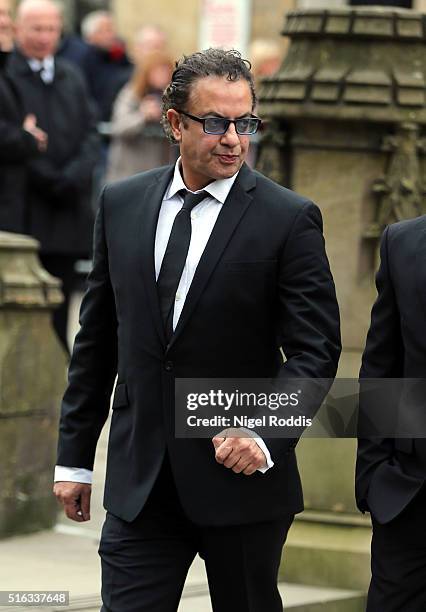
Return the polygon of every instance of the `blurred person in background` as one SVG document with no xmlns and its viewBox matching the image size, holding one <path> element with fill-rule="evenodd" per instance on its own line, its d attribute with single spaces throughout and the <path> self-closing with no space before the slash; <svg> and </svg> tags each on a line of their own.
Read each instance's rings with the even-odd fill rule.
<svg viewBox="0 0 426 612">
<path fill-rule="evenodd" d="M 110 121 L 113 104 L 118 93 L 129 79 L 133 68 L 127 56 L 124 43 L 119 39 L 113 15 L 107 11 L 95 11 L 90 13 L 82 20 L 81 29 L 83 39 L 88 45 L 88 51 L 80 66 L 86 77 L 90 93 L 96 104 L 98 112 L 98 120 L 104 122 Z"/>
<path fill-rule="evenodd" d="M 156 25 L 151 24 L 144 26 L 137 31 L 134 38 L 133 49 L 133 54 L 136 64 L 141 64 L 146 56 L 154 52 L 160 52 L 167 53 L 168 51 L 167 37 L 164 31 Z"/>
<path fill-rule="evenodd" d="M 162 93 L 170 81 L 174 66 L 172 60 L 168 55 L 157 51 L 145 56 L 144 62 L 136 67 L 132 80 L 120 91 L 114 106 L 111 130 L 112 140 L 110 147 L 107 175 L 107 182 L 127 177 L 133 174 L 160 166 L 170 162 L 172 149 L 162 130 L 160 123 L 162 111 Z"/>
<path fill-rule="evenodd" d="M 0 3 L 0 52 L 3 54 L 9 52 L 13 47 L 13 25 L 11 17 L 10 3 L 9 0 L 2 0 Z"/>
<path fill-rule="evenodd" d="M 19 97 L 5 71 L 9 54 L 13 47 L 13 25 L 11 17 L 9 0 L 0 0 L 0 149 L 0 230 L 28 234 L 27 161 L 46 149 L 47 143 L 47 135 L 37 127 L 36 118 L 32 115 L 25 116 Z"/>
<path fill-rule="evenodd" d="M 270 76 L 277 72 L 281 64 L 282 58 L 282 50 L 280 44 L 276 41 L 258 38 L 253 41 L 250 46 L 250 59 L 252 66 L 252 71 L 256 82 L 256 86 L 259 87 L 261 83 L 260 82 L 263 77 Z"/>
<path fill-rule="evenodd" d="M 90 202 L 92 173 L 99 154 L 99 141 L 86 87 L 82 76 L 72 65 L 54 56 L 61 34 L 62 18 L 59 8 L 52 0 L 23 0 L 18 8 L 16 23 L 16 38 L 17 48 L 11 53 L 8 63 L 8 75 L 21 99 L 26 113 L 33 115 L 41 129 L 47 134 L 48 142 L 46 150 L 28 164 L 29 215 L 28 222 L 29 233 L 41 242 L 41 260 L 45 268 L 52 274 L 61 279 L 65 302 L 53 314 L 54 328 L 67 351 L 67 330 L 69 298 L 75 282 L 75 264 L 77 260 L 88 257 L 91 250 L 92 216 Z"/>
</svg>

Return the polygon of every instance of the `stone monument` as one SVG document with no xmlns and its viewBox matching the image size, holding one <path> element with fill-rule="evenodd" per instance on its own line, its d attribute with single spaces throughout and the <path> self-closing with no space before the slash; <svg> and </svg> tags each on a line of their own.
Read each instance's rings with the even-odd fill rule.
<svg viewBox="0 0 426 612">
<path fill-rule="evenodd" d="M 375 294 L 374 284 L 379 237 L 388 223 L 426 213 L 426 155 L 425 123 L 426 34 L 424 15 L 411 10 L 384 8 L 339 9 L 298 11 L 287 14 L 283 34 L 291 39 L 288 52 L 278 72 L 262 82 L 259 114 L 268 124 L 260 145 L 258 168 L 278 182 L 310 198 L 320 206 L 323 215 L 326 243 L 341 310 L 343 349 L 339 377 L 357 378 Z M 368 519 L 357 512 L 354 499 L 355 440 L 305 439 L 298 446 L 298 456 L 304 484 L 306 510 L 291 530 L 283 567 L 286 580 L 347 588 L 365 588 L 369 578 L 369 545 L 371 532 Z"/>
<path fill-rule="evenodd" d="M 53 470 L 55 459 L 60 400 L 66 381 L 66 357 L 51 325 L 51 310 L 62 302 L 60 281 L 49 275 L 41 266 L 37 256 L 38 242 L 26 236 L 0 232 L 0 538 L 14 534 L 29 532 L 54 526 L 57 504 L 52 494 Z"/>
</svg>

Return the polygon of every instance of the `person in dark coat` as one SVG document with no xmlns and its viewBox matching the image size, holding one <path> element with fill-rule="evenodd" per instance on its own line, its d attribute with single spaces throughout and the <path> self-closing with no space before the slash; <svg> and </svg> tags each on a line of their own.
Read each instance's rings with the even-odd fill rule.
<svg viewBox="0 0 426 612">
<path fill-rule="evenodd" d="M 0 151 L 0 230 L 12 232 L 27 233 L 28 202 L 27 197 L 27 161 L 36 156 L 40 150 L 44 150 L 47 144 L 47 138 L 45 133 L 37 127 L 35 117 L 30 115 L 25 118 L 22 106 L 12 83 L 5 72 L 7 61 L 12 44 L 12 24 L 9 0 L 0 0 Z"/>
<path fill-rule="evenodd" d="M 358 508 L 363 512 L 369 512 L 372 520 L 371 567 L 372 576 L 367 601 L 367 612 L 423 612 L 426 608 L 426 531 L 425 526 L 426 504 L 426 444 L 424 423 L 426 356 L 426 215 L 389 225 L 383 233 L 380 249 L 380 265 L 376 278 L 378 295 L 372 310 L 370 325 L 360 371 L 361 389 L 359 422 L 363 425 L 363 437 L 359 438 L 356 471 L 356 496 Z M 382 428 L 374 432 L 374 437 L 366 437 L 379 422 Z M 378 380 L 382 390 L 378 393 Z"/>
<path fill-rule="evenodd" d="M 76 65 L 83 71 L 86 56 L 89 50 L 89 46 L 77 35 L 72 33 L 65 33 L 62 37 L 57 51 L 56 56 L 66 60 L 75 65 Z"/>
<path fill-rule="evenodd" d="M 91 251 L 92 215 L 90 202 L 92 173 L 99 154 L 99 139 L 84 80 L 78 71 L 65 61 L 54 57 L 61 31 L 62 21 L 58 7 L 50 0 L 25 0 L 19 5 L 16 26 L 17 49 L 12 53 L 8 63 L 8 73 L 23 102 L 25 112 L 35 115 L 38 125 L 48 134 L 48 145 L 46 151 L 28 165 L 28 179 L 30 194 L 30 211 L 28 223 L 30 233 L 41 242 L 41 260 L 47 270 L 62 280 L 65 303 L 54 313 L 54 326 L 63 345 L 67 350 L 67 320 L 69 299 L 74 280 L 74 269 L 76 260 L 88 257 Z"/>
<path fill-rule="evenodd" d="M 113 17 L 108 11 L 94 11 L 84 18 L 81 25 L 83 39 L 87 45 L 87 52 L 80 60 L 79 65 L 86 77 L 90 93 L 96 104 L 98 112 L 98 120 L 104 122 L 110 122 L 114 102 L 118 93 L 131 77 L 133 67 L 127 56 L 124 43 L 118 37 Z"/>
</svg>

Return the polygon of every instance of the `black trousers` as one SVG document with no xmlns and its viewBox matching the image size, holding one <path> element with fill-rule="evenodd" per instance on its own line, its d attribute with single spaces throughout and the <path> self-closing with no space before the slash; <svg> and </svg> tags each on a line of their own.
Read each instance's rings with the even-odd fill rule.
<svg viewBox="0 0 426 612">
<path fill-rule="evenodd" d="M 41 262 L 45 269 L 52 275 L 58 278 L 62 281 L 62 291 L 64 298 L 63 303 L 53 311 L 52 320 L 54 329 L 66 352 L 70 354 L 67 338 L 67 334 L 69 307 L 71 294 L 75 284 L 76 277 L 74 269 L 76 260 L 75 256 L 64 255 L 60 254 L 42 254 L 40 257 Z"/>
<path fill-rule="evenodd" d="M 387 524 L 381 525 L 372 518 L 373 526 L 372 549 L 372 578 L 368 595 L 367 612 L 422 612 L 426 610 L 426 490 L 424 486 L 419 493 L 398 517 Z"/>
<path fill-rule="evenodd" d="M 140 515 L 132 523 L 128 523 L 108 513 L 103 528 L 99 551 L 102 569 L 102 612 L 176 612 L 188 570 L 197 552 L 205 560 L 213 612 L 282 612 L 283 608 L 277 585 L 277 578 L 282 549 L 294 515 L 286 516 L 276 521 L 237 526 L 215 527 L 200 527 L 191 522 L 185 515 L 178 498 L 167 457 L 148 500 Z"/>
</svg>

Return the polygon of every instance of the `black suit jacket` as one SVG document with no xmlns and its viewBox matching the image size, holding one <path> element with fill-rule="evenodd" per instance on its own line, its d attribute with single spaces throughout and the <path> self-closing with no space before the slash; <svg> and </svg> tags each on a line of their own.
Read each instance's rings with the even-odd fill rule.
<svg viewBox="0 0 426 612">
<path fill-rule="evenodd" d="M 105 187 L 95 227 L 94 264 L 81 312 L 81 330 L 77 337 L 70 367 L 69 384 L 62 405 L 58 465 L 92 468 L 97 439 L 107 416 L 114 376 L 118 372 L 109 445 L 104 506 L 114 514 L 130 522 L 140 512 L 154 482 L 167 448 L 181 501 L 189 517 L 198 524 L 217 525 L 262 521 L 302 510 L 302 495 L 294 451 L 295 439 L 266 440 L 276 465 L 265 474 L 238 475 L 216 463 L 211 439 L 182 440 L 174 438 L 174 377 L 268 377 L 278 373 L 290 377 L 334 377 L 340 350 L 339 319 L 334 286 L 324 248 L 320 212 L 316 206 L 243 165 L 221 211 L 197 269 L 170 346 L 166 346 L 155 281 L 154 246 L 157 220 L 164 193 L 173 175 L 172 166 L 147 172 Z M 279 346 L 283 346 L 287 359 L 284 365 Z"/>
<path fill-rule="evenodd" d="M 22 102 L 25 114 L 31 113 L 36 116 L 38 126 L 48 134 L 48 149 L 27 165 L 29 201 L 25 231 L 40 240 L 42 254 L 60 254 L 80 257 L 90 254 L 93 219 L 91 203 L 92 191 L 92 174 L 100 152 L 100 142 L 84 79 L 76 68 L 61 58 L 55 58 L 55 75 L 52 83 L 44 83 L 38 74 L 34 73 L 29 66 L 27 59 L 16 49 L 8 60 L 7 70 L 8 78 L 13 84 Z"/>
<path fill-rule="evenodd" d="M 411 378 L 426 379 L 426 215 L 415 219 L 394 224 L 388 227 L 383 234 L 381 245 L 381 262 L 376 280 L 378 296 L 372 311 L 371 324 L 363 357 L 360 379 L 376 378 Z M 356 497 L 359 508 L 363 511 L 369 510 L 379 522 L 386 523 L 396 517 L 415 496 L 423 484 L 426 473 L 426 440 L 419 438 L 377 439 L 359 439 L 358 448 L 356 483 Z M 361 401 L 361 419 L 368 417 L 362 411 L 369 408 Z M 399 396 L 394 402 L 394 408 L 398 409 Z M 389 406 L 381 406 L 381 410 L 388 410 Z M 398 417 L 394 410 L 390 418 Z"/>
<path fill-rule="evenodd" d="M 23 233 L 27 231 L 28 206 L 27 181 L 27 162 L 38 154 L 37 142 L 30 133 L 24 130 L 22 126 L 25 116 L 18 93 L 15 89 L 12 81 L 5 72 L 6 63 L 10 53 L 0 53 L 0 230 Z"/>
</svg>

